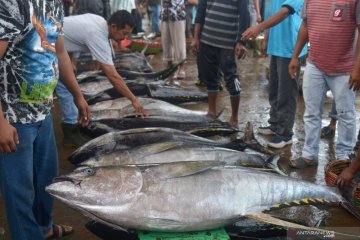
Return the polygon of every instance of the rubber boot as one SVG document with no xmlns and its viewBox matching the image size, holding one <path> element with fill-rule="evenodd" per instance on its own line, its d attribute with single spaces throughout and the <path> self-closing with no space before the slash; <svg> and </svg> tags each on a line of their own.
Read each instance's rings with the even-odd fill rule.
<svg viewBox="0 0 360 240">
<path fill-rule="evenodd" d="M 79 128 L 77 124 L 72 124 L 62 123 L 63 139 L 63 146 L 66 147 L 75 147 L 77 148 L 83 145 L 91 139 L 81 133 Z"/>
</svg>

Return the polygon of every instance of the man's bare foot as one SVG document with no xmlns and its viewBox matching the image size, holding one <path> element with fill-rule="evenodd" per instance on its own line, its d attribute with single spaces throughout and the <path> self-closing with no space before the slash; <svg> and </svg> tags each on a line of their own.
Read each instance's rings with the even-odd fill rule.
<svg viewBox="0 0 360 240">
<path fill-rule="evenodd" d="M 229 122 L 230 125 L 234 128 L 238 129 L 238 120 L 232 117 L 230 117 Z"/>
</svg>

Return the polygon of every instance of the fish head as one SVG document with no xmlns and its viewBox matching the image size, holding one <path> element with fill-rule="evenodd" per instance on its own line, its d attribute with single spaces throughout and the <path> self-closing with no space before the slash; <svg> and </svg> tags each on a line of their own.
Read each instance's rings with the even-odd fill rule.
<svg viewBox="0 0 360 240">
<path fill-rule="evenodd" d="M 132 167 L 115 167 L 80 167 L 74 170 L 72 173 L 55 178 L 52 184 L 46 187 L 46 191 L 54 197 L 71 205 L 76 205 L 80 206 L 92 205 L 103 206 L 116 205 L 118 206 L 129 203 L 141 190 L 143 182 L 141 171 L 139 169 Z"/>
</svg>

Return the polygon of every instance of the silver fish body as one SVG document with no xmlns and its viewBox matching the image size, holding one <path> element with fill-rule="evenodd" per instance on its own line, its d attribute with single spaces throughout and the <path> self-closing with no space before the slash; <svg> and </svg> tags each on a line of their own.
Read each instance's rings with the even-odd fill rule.
<svg viewBox="0 0 360 240">
<path fill-rule="evenodd" d="M 80 168 L 70 174 L 59 178 L 45 190 L 51 195 L 88 216 L 115 228 L 124 228 L 174 232 L 193 231 L 216 228 L 234 223 L 242 216 L 258 213 L 278 204 L 309 198 L 320 198 L 339 203 L 343 200 L 339 193 L 331 188 L 287 177 L 241 168 L 235 168 L 211 167 L 216 165 L 205 162 L 187 162 L 185 163 L 164 164 L 153 167 L 120 167 Z"/>
<path fill-rule="evenodd" d="M 91 157 L 98 157 L 98 156 L 120 150 L 128 149 L 139 146 L 149 144 L 168 141 L 181 142 L 186 142 L 195 144 L 199 144 L 211 146 L 223 147 L 237 149 L 243 149 L 242 140 L 236 140 L 232 142 L 226 141 L 216 141 L 196 136 L 179 130 L 168 128 L 138 128 L 136 129 L 131 129 L 122 131 L 112 132 L 102 135 L 90 141 L 79 148 L 70 155 L 69 159 L 73 164 L 77 164 Z"/>
<path fill-rule="evenodd" d="M 175 142 L 167 141 L 169 142 L 164 142 L 145 145 L 128 149 L 116 151 L 110 153 L 92 157 L 81 163 L 81 165 L 94 167 L 105 166 L 137 165 L 144 165 L 185 161 L 219 161 L 223 162 L 227 165 L 236 166 L 261 167 L 266 167 L 266 160 L 263 156 L 256 154 L 250 154 L 243 152 L 219 147 L 183 142 Z"/>
</svg>

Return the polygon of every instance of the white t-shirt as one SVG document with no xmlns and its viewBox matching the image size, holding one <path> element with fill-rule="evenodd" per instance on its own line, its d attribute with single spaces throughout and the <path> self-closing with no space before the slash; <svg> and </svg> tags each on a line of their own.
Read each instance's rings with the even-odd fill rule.
<svg viewBox="0 0 360 240">
<path fill-rule="evenodd" d="M 93 58 L 93 59 L 105 64 L 113 65 L 112 52 L 109 39 L 108 25 L 106 21 L 103 17 L 93 14 L 84 14 L 80 15 L 76 15 L 67 17 L 64 18 L 63 34 L 64 32 L 65 46 L 66 50 L 71 53 L 90 52 Z"/>
<path fill-rule="evenodd" d="M 112 13 L 113 13 L 119 10 L 125 10 L 131 13 L 132 9 L 135 9 L 136 7 L 135 1 L 133 0 L 110 0 L 110 4 Z"/>
</svg>

